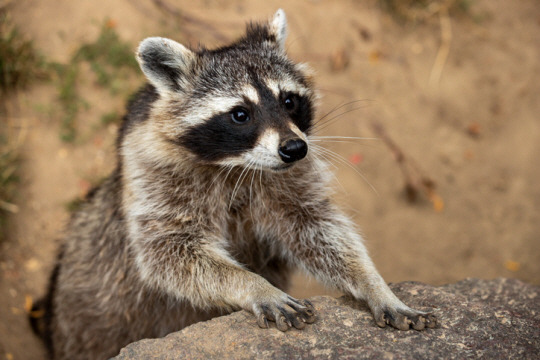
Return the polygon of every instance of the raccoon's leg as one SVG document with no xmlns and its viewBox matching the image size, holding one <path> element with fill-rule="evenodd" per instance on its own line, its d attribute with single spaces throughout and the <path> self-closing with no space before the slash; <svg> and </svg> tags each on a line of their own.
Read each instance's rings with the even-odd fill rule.
<svg viewBox="0 0 540 360">
<path fill-rule="evenodd" d="M 142 231 L 141 234 L 146 236 L 137 238 L 133 243 L 136 259 L 140 274 L 144 282 L 177 298 L 187 300 L 202 309 L 216 307 L 232 310 L 243 309 L 253 312 L 257 318 L 257 323 L 262 327 L 268 327 L 268 320 L 275 321 L 278 328 L 283 331 L 293 326 L 299 329 L 304 327 L 304 323 L 314 322 L 313 309 L 310 303 L 295 299 L 273 286 L 262 277 L 245 269 L 228 254 L 219 237 L 213 234 L 198 232 L 195 227 L 179 232 L 168 233 L 154 225 L 152 231 Z"/>
<path fill-rule="evenodd" d="M 288 229 L 283 229 L 285 234 L 291 234 L 283 239 L 290 259 L 302 268 L 324 282 L 354 296 L 356 299 L 366 301 L 371 310 L 378 326 L 384 327 L 388 324 L 398 329 L 405 330 L 412 328 L 418 330 L 436 326 L 436 318 L 429 313 L 411 309 L 395 296 L 377 271 L 364 246 L 362 237 L 356 232 L 351 221 L 344 216 L 327 201 L 322 201 L 319 206 L 293 214 L 288 218 L 292 220 Z M 303 214 L 301 219 L 298 214 Z"/>
</svg>

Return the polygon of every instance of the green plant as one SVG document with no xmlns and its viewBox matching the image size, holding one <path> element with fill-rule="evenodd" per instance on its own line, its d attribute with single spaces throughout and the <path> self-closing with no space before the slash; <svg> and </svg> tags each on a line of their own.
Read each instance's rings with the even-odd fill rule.
<svg viewBox="0 0 540 360">
<path fill-rule="evenodd" d="M 25 39 L 11 22 L 6 12 L 0 11 L 0 93 L 4 94 L 10 91 L 23 88 L 29 84 L 33 79 L 45 76 L 45 64 L 41 56 L 39 56 L 35 50 L 31 41 Z"/>
<path fill-rule="evenodd" d="M 70 142 L 74 140 L 76 135 L 75 121 L 80 107 L 83 102 L 76 89 L 76 82 L 78 75 L 78 66 L 66 65 L 56 63 L 51 65 L 55 70 L 59 80 L 58 91 L 58 98 L 62 107 L 63 114 L 61 118 L 61 125 L 60 136 L 63 141 Z"/>
<path fill-rule="evenodd" d="M 468 14 L 470 11 L 470 7 L 474 0 L 378 0 L 382 8 L 399 20 L 409 22 L 425 21 L 433 15 L 443 11 L 447 11 L 452 14 Z"/>
<path fill-rule="evenodd" d="M 12 199 L 12 196 L 15 184 L 18 179 L 16 173 L 18 157 L 16 147 L 11 144 L 10 143 L 7 138 L 7 131 L 4 124 L 0 129 L 0 209 L 7 211 L 15 211 L 15 206 L 9 203 Z"/>
<path fill-rule="evenodd" d="M 74 61 L 85 61 L 89 62 L 98 79 L 98 83 L 103 86 L 110 86 L 112 80 L 115 75 L 115 71 L 125 68 L 137 71 L 138 65 L 134 57 L 131 46 L 127 43 L 121 40 L 115 30 L 112 22 L 108 19 L 103 25 L 99 37 L 95 42 L 82 45 L 74 56 Z"/>
<path fill-rule="evenodd" d="M 45 63 L 42 58 L 35 50 L 32 42 L 24 38 L 18 30 L 11 22 L 7 13 L 0 8 L 0 130 L 0 242 L 4 240 L 7 213 L 16 213 L 18 209 L 16 205 L 12 203 L 18 179 L 17 173 L 19 160 L 19 148 L 21 140 L 21 133 L 15 133 L 14 128 L 9 121 L 5 104 L 6 96 L 29 85 L 33 79 L 46 76 Z"/>
<path fill-rule="evenodd" d="M 17 171 L 19 167 L 19 148 L 22 137 L 22 132 L 15 133 L 14 130 L 7 121 L 1 121 L 0 124 L 0 244 L 5 238 L 5 234 L 7 215 L 16 213 L 19 209 L 13 202 L 15 195 L 16 187 L 18 183 L 18 176 Z"/>
<path fill-rule="evenodd" d="M 61 124 L 61 139 L 67 142 L 75 141 L 77 134 L 76 120 L 82 105 L 88 106 L 79 92 L 77 87 L 80 77 L 80 66 L 81 62 L 87 62 L 96 77 L 96 82 L 100 87 L 108 89 L 112 95 L 117 95 L 122 88 L 127 88 L 129 92 L 133 90 L 131 86 L 127 86 L 127 80 L 138 70 L 138 65 L 134 57 L 131 45 L 121 40 L 114 28 L 114 23 L 110 20 L 106 20 L 102 26 L 100 34 L 96 41 L 84 44 L 77 50 L 68 64 L 53 64 L 59 79 L 58 91 L 63 113 Z M 108 124 L 119 120 L 120 116 L 114 112 L 101 115 L 102 124 Z"/>
<path fill-rule="evenodd" d="M 120 122 L 118 121 L 122 118 L 121 117 L 116 111 L 114 111 L 107 113 L 103 114 L 101 118 L 101 122 L 103 125 L 107 125 L 113 123 Z"/>
</svg>

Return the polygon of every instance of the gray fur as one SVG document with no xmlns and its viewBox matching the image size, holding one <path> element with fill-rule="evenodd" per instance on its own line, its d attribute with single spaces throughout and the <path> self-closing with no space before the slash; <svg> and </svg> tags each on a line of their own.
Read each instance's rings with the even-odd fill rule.
<svg viewBox="0 0 540 360">
<path fill-rule="evenodd" d="M 291 298 L 285 293 L 291 268 L 299 267 L 326 284 L 367 302 L 380 326 L 388 324 L 401 329 L 435 326 L 435 319 L 430 315 L 410 309 L 392 293 L 374 267 L 352 222 L 331 203 L 328 184 L 329 170 L 313 151 L 290 166 L 281 168 L 277 147 L 289 138 L 309 142 L 309 122 L 315 97 L 311 80 L 304 70 L 286 58 L 283 49 L 286 33 L 285 14 L 280 10 L 268 24 L 252 25 L 246 37 L 223 49 L 192 51 L 170 40 L 151 38 L 142 42 L 137 55 L 142 69 L 152 84 L 143 89 L 130 105 L 119 138 L 119 159 L 116 171 L 93 192 L 82 209 L 75 213 L 69 226 L 49 295 L 48 329 L 54 359 L 99 359 L 113 356 L 128 343 L 144 338 L 160 337 L 196 322 L 239 309 L 246 309 L 254 314 L 259 325 L 266 328 L 271 320 L 283 332 L 291 327 L 301 328 L 315 320 L 311 303 Z M 254 142 L 240 151 L 231 146 L 215 157 L 206 157 L 196 153 L 212 150 L 196 142 L 212 121 L 225 132 L 246 132 Z M 295 92 L 302 96 L 304 118 L 292 120 L 282 106 L 284 95 Z M 239 104 L 249 109 L 253 122 L 246 125 L 232 124 L 227 116 Z"/>
<path fill-rule="evenodd" d="M 151 83 L 161 91 L 179 91 L 184 87 L 181 85 L 189 80 L 189 72 L 195 57 L 194 53 L 177 42 L 171 40 L 157 37 L 152 37 L 144 40 L 140 45 L 137 54 L 137 58 L 141 66 L 143 72 Z"/>
</svg>

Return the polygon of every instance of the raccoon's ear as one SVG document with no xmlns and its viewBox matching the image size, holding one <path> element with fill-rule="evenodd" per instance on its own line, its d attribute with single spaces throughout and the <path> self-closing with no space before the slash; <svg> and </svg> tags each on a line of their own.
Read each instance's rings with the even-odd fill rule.
<svg viewBox="0 0 540 360">
<path fill-rule="evenodd" d="M 142 41 L 137 50 L 137 60 L 143 72 L 149 81 L 157 88 L 158 92 L 163 92 L 178 91 L 182 89 L 182 84 L 186 82 L 186 79 L 195 61 L 196 54 L 182 45 L 172 40 L 159 37 L 151 37 Z"/>
<path fill-rule="evenodd" d="M 285 42 L 287 35 L 287 21 L 285 13 L 282 9 L 278 9 L 274 15 L 272 19 L 269 24 L 269 29 L 271 34 L 275 36 L 276 42 L 281 50 L 285 50 Z"/>
</svg>

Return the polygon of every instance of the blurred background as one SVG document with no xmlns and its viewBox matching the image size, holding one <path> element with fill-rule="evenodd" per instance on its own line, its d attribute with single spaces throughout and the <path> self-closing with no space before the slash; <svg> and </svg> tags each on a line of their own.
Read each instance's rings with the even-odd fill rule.
<svg viewBox="0 0 540 360">
<path fill-rule="evenodd" d="M 115 163 L 115 136 L 128 98 L 144 81 L 133 56 L 137 43 L 147 36 L 165 36 L 194 47 L 201 43 L 211 47 L 222 45 L 242 34 L 247 20 L 265 20 L 282 6 L 289 19 L 288 53 L 293 60 L 309 63 L 316 73 L 316 81 L 321 97 L 317 118 L 324 118 L 316 130 L 320 136 L 343 136 L 322 141 L 335 168 L 335 199 L 361 228 L 374 261 L 387 282 L 416 281 L 438 285 L 472 277 L 484 278 L 509 277 L 540 285 L 540 82 L 540 2 L 536 0 L 509 1 L 497 0 L 336 0 L 332 1 L 162 0 L 0 1 L 0 359 L 43 359 L 44 351 L 27 326 L 26 314 L 32 303 L 44 293 L 64 226 L 88 190 L 109 174 Z M 297 274 L 291 294 L 301 297 L 330 292 L 308 278 Z"/>
</svg>

